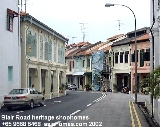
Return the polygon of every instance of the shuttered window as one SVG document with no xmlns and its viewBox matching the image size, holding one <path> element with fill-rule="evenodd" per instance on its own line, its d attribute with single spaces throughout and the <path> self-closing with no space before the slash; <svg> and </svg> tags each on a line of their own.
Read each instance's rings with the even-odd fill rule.
<svg viewBox="0 0 160 127">
<path fill-rule="evenodd" d="M 128 63 L 128 57 L 129 51 L 125 51 L 125 63 Z"/>
<path fill-rule="evenodd" d="M 144 57 L 145 61 L 150 61 L 150 48 L 148 49 L 146 49 L 145 55 L 145 59 Z"/>
<path fill-rule="evenodd" d="M 48 42 L 45 42 L 45 60 L 48 60 Z"/>
<path fill-rule="evenodd" d="M 120 63 L 123 63 L 123 56 L 124 52 L 120 52 Z"/>
<path fill-rule="evenodd" d="M 118 57 L 119 53 L 115 53 L 115 63 L 118 63 Z"/>
<path fill-rule="evenodd" d="M 43 59 L 43 38 L 44 37 L 40 36 L 40 59 L 44 60 Z"/>
<path fill-rule="evenodd" d="M 143 67 L 144 65 L 144 49 L 141 49 L 140 52 L 140 67 Z"/>
<path fill-rule="evenodd" d="M 57 48 L 56 42 L 54 42 L 54 62 L 56 62 L 56 58 Z"/>
<path fill-rule="evenodd" d="M 48 60 L 52 60 L 52 41 L 50 41 L 48 45 Z"/>
</svg>

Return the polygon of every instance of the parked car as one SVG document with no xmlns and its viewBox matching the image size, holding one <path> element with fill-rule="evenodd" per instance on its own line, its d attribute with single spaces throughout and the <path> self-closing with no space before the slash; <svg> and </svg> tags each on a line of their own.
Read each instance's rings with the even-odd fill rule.
<svg viewBox="0 0 160 127">
<path fill-rule="evenodd" d="M 9 110 L 12 110 L 12 107 L 19 106 L 25 106 L 30 108 L 30 109 L 34 108 L 34 105 L 38 105 L 39 104 L 40 106 L 44 106 L 45 99 L 42 93 L 43 92 L 39 92 L 33 88 L 22 88 L 18 89 L 13 89 L 9 94 L 4 96 L 4 103 L 3 101 L 4 107 L 5 107 Z"/>
<path fill-rule="evenodd" d="M 71 90 L 77 90 L 78 88 L 78 86 L 74 84 L 73 84 L 68 87 L 70 91 Z"/>
</svg>

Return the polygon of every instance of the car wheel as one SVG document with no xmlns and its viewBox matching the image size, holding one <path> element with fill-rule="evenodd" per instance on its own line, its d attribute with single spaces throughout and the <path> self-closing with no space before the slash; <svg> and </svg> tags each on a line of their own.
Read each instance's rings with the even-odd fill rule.
<svg viewBox="0 0 160 127">
<path fill-rule="evenodd" d="M 31 100 L 29 106 L 30 109 L 33 109 L 34 107 L 34 102 L 35 101 Z"/>
<path fill-rule="evenodd" d="M 10 112 L 12 109 L 12 107 L 7 107 L 7 108 Z"/>
<path fill-rule="evenodd" d="M 45 101 L 43 97 L 41 103 L 40 101 L 40 106 L 44 106 L 44 103 Z"/>
</svg>

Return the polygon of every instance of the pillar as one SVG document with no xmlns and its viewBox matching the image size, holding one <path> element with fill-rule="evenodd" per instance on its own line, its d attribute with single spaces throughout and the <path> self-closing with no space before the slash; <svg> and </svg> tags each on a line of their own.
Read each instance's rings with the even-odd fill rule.
<svg viewBox="0 0 160 127">
<path fill-rule="evenodd" d="M 51 99 L 51 89 L 50 91 L 51 85 L 51 73 L 50 69 L 48 70 L 46 70 L 45 73 L 45 98 L 50 99 Z"/>
<path fill-rule="evenodd" d="M 53 80 L 54 81 L 53 84 L 53 96 L 55 97 L 59 96 L 59 74 L 58 69 L 54 71 L 53 74 L 54 75 Z"/>
<path fill-rule="evenodd" d="M 41 82 L 41 70 L 39 66 L 38 69 L 35 69 L 35 75 L 34 86 L 37 91 L 42 92 L 41 87 L 42 83 Z"/>
</svg>

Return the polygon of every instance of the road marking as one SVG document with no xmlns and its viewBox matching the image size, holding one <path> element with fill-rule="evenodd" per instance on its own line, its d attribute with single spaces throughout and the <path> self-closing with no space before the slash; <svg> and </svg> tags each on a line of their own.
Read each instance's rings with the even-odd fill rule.
<svg viewBox="0 0 160 127">
<path fill-rule="evenodd" d="M 53 123 L 49 126 L 47 127 L 53 127 L 60 123 L 62 121 L 58 121 L 54 123 Z"/>
<path fill-rule="evenodd" d="M 131 117 L 132 127 L 135 127 L 133 115 L 131 107 L 131 102 L 129 101 L 130 114 Z"/>
<path fill-rule="evenodd" d="M 87 107 L 93 104 L 91 103 L 87 105 Z"/>
<path fill-rule="evenodd" d="M 74 115 L 82 110 L 78 110 L 76 111 L 69 115 Z"/>
<path fill-rule="evenodd" d="M 132 101 L 132 103 L 134 112 L 137 120 L 138 124 L 139 127 L 142 127 L 141 123 L 138 116 L 137 112 L 133 103 Z"/>
<path fill-rule="evenodd" d="M 106 97 L 106 94 L 105 93 L 101 93 L 104 95 L 95 100 L 92 102 L 97 102 L 101 100 L 105 97 Z"/>
<path fill-rule="evenodd" d="M 23 111 L 18 111 L 20 112 L 16 112 L 18 113 L 25 112 Z"/>
<path fill-rule="evenodd" d="M 136 97 L 131 96 L 134 100 L 135 98 Z"/>
<path fill-rule="evenodd" d="M 44 106 L 46 106 L 45 104 Z"/>
<path fill-rule="evenodd" d="M 53 101 L 56 102 L 62 102 L 60 101 Z"/>
</svg>

